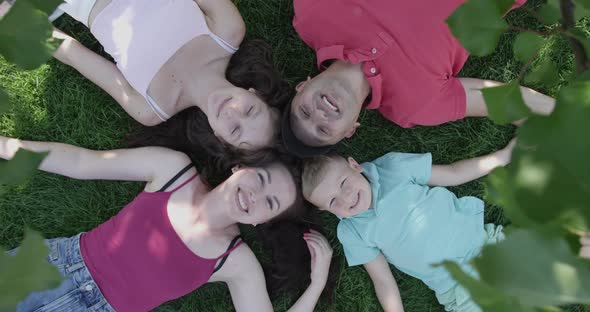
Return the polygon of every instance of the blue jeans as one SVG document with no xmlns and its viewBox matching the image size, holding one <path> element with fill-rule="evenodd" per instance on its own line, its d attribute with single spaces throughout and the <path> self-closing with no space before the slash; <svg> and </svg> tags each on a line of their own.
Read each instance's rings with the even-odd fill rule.
<svg viewBox="0 0 590 312">
<path fill-rule="evenodd" d="M 80 250 L 80 245 L 79 243 L 81 234 L 68 238 L 59 238 L 51 239 L 44 241 L 51 251 L 47 258 L 48 262 L 54 265 L 64 277 L 64 281 L 55 289 L 40 291 L 31 293 L 15 307 L 17 312 L 44 311 L 76 312 L 81 311 L 104 312 L 116 312 L 105 299 L 89 272 L 83 260 Z M 11 254 L 15 254 L 17 249 L 7 252 Z"/>
</svg>

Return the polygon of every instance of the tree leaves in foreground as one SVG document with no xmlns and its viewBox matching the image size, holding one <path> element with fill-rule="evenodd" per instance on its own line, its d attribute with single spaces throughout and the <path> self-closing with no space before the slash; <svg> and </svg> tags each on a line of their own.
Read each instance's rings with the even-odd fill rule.
<svg viewBox="0 0 590 312">
<path fill-rule="evenodd" d="M 484 248 L 481 257 L 475 259 L 471 262 L 481 276 L 477 279 L 463 272 L 456 263 L 449 261 L 442 263 L 453 277 L 469 290 L 474 300 L 486 311 L 535 311 L 534 307 L 553 306 L 575 303 L 590 303 L 590 261 L 579 258 L 558 231 L 551 231 L 539 232 L 534 230 L 519 229 L 508 232 L 506 240 L 496 245 L 489 245 Z"/>
<path fill-rule="evenodd" d="M 62 280 L 61 276 L 56 267 L 48 263 L 46 259 L 48 253 L 48 249 L 43 242 L 43 237 L 32 231 L 27 230 L 24 239 L 15 257 L 0 251 L 0 311 L 14 311 L 16 304 L 24 299 L 30 292 L 44 290 L 54 288 L 58 286 Z"/>
<path fill-rule="evenodd" d="M 525 117 L 528 117 L 531 112 L 524 102 L 518 83 L 514 82 L 500 86 L 482 89 L 482 93 L 485 101 L 488 107 L 490 118 L 495 122 L 499 124 L 505 124 L 516 121 Z"/>
<path fill-rule="evenodd" d="M 513 3 L 511 0 L 496 0 L 492 1 L 486 0 L 471 0 L 462 4 L 446 21 L 455 37 L 459 39 L 461 43 L 471 54 L 479 56 L 487 55 L 495 49 L 500 37 L 509 27 L 502 17 L 505 12 L 510 8 Z"/>
<path fill-rule="evenodd" d="M 486 199 L 503 207 L 513 223 L 507 233 L 507 239 L 499 244 L 484 247 L 482 254 L 471 262 L 479 275 L 473 276 L 466 273 L 455 263 L 448 261 L 442 264 L 461 285 L 465 287 L 484 311 L 560 311 L 556 306 L 577 303 L 590 304 L 590 261 L 578 257 L 579 244 L 569 244 L 565 237 L 568 231 L 582 232 L 590 230 L 590 142 L 587 137 L 590 132 L 590 72 L 587 71 L 558 92 L 554 111 L 548 116 L 531 115 L 517 132 L 518 144 L 512 155 L 512 162 L 508 167 L 496 169 L 486 180 Z M 504 86 L 482 89 L 491 119 L 502 124 L 530 115 L 529 109 L 525 106 L 519 86 L 523 76 L 525 82 L 550 86 L 559 81 L 556 64 L 547 56 L 539 59 L 539 52 L 545 43 L 542 36 L 563 35 L 572 41 L 579 71 L 589 68 L 590 40 L 582 32 L 574 28 L 575 21 L 590 14 L 590 0 L 549 0 L 535 16 L 547 24 L 562 22 L 562 27 L 553 29 L 545 34 L 526 30 L 517 36 L 514 46 L 515 57 L 525 65 L 518 79 Z M 495 0 L 470 0 L 455 11 L 447 21 L 453 33 L 469 52 L 476 55 L 484 55 L 492 52 L 503 29 L 509 28 L 498 21 L 498 14 L 491 9 L 495 5 L 503 5 Z M 532 64 L 537 64 L 525 75 L 527 68 Z M 481 28 L 490 30 L 481 37 Z M 483 25 L 473 27 L 478 21 Z"/>
<path fill-rule="evenodd" d="M 38 67 L 48 61 L 59 45 L 59 41 L 51 37 L 53 28 L 46 15 L 50 13 L 62 2 L 59 0 L 17 0 L 5 16 L 0 19 L 0 54 L 8 60 L 23 69 L 30 70 Z"/>
<path fill-rule="evenodd" d="M 47 153 L 37 153 L 29 151 L 23 149 L 19 149 L 11 160 L 0 162 L 0 184 L 12 185 L 21 183 L 26 180 L 29 176 L 35 172 Z"/>
</svg>

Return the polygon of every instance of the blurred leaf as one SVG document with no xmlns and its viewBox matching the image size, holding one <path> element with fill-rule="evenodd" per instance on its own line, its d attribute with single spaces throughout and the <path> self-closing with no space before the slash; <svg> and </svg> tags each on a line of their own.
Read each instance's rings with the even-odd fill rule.
<svg viewBox="0 0 590 312">
<path fill-rule="evenodd" d="M 28 70 L 36 68 L 43 64 L 52 57 L 53 52 L 57 49 L 61 41 L 51 37 L 53 28 L 44 12 L 38 9 L 28 0 L 18 0 L 0 21 L 0 54 L 4 56 L 7 60 L 22 68 Z"/>
<path fill-rule="evenodd" d="M 530 147 L 526 149 L 514 149 L 511 165 L 507 167 L 508 176 L 505 181 L 504 189 L 500 188 L 494 190 L 504 197 L 509 187 L 514 194 L 515 202 L 506 201 L 517 206 L 507 208 L 508 210 L 519 209 L 530 219 L 542 224 L 561 222 L 569 226 L 583 227 L 587 228 L 590 224 L 590 210 L 587 205 L 590 201 L 590 164 L 587 160 L 590 153 L 590 145 L 586 139 L 581 139 L 579 135 L 590 134 L 590 81 L 576 81 L 560 90 L 554 112 L 549 116 L 532 115 L 518 131 L 519 145 Z M 576 218 L 576 225 L 570 222 Z"/>
<path fill-rule="evenodd" d="M 513 82 L 497 87 L 485 88 L 481 90 L 485 101 L 488 108 L 489 116 L 493 121 L 499 124 L 505 124 L 527 117 L 531 112 L 524 102 L 517 80 Z"/>
<path fill-rule="evenodd" d="M 503 312 L 507 311 L 516 312 L 532 312 L 533 310 L 521 306 L 515 299 L 500 292 L 479 280 L 469 275 L 462 270 L 458 264 L 452 261 L 444 261 L 442 264 L 455 280 L 468 291 L 472 299 L 486 312 Z"/>
<path fill-rule="evenodd" d="M 47 262 L 48 248 L 43 242 L 43 238 L 38 233 L 27 230 L 23 241 L 15 257 L 0 251 L 0 311 L 13 311 L 17 303 L 22 300 L 31 292 L 49 289 L 57 287 L 60 283 L 62 278 L 56 267 Z"/>
<path fill-rule="evenodd" d="M 63 4 L 63 0 L 27 0 L 30 1 L 33 6 L 39 10 L 43 11 L 46 15 L 51 15 L 62 2 Z"/>
<path fill-rule="evenodd" d="M 536 55 L 538 51 L 542 46 L 544 42 L 544 38 L 534 33 L 528 32 L 521 32 L 517 37 L 514 43 L 514 49 L 513 47 L 515 57 L 520 61 L 526 63 Z"/>
<path fill-rule="evenodd" d="M 507 169 L 505 167 L 501 167 L 494 170 L 485 180 L 486 192 L 485 199 L 490 202 L 503 208 L 505 213 L 510 219 L 514 225 L 523 226 L 533 226 L 534 222 L 532 221 L 525 215 L 516 201 L 515 194 L 515 190 L 511 182 Z"/>
<path fill-rule="evenodd" d="M 558 70 L 554 62 L 548 57 L 546 57 L 539 62 L 525 77 L 524 81 L 529 84 L 541 84 L 544 86 L 549 87 L 554 85 L 559 82 Z"/>
<path fill-rule="evenodd" d="M 8 94 L 1 88 L 0 89 L 0 114 L 2 114 L 4 113 L 10 109 L 9 100 Z"/>
<path fill-rule="evenodd" d="M 23 149 L 19 149 L 11 160 L 0 162 L 0 184 L 12 185 L 21 183 L 34 173 L 44 158 L 48 154 L 47 152 L 41 153 L 35 153 Z"/>
<path fill-rule="evenodd" d="M 472 55 L 483 56 L 493 52 L 498 42 L 500 37 L 509 27 L 502 18 L 504 13 L 509 9 L 514 2 L 510 0 L 470 0 L 458 7 L 446 21 L 453 34 Z"/>
<path fill-rule="evenodd" d="M 565 240 L 561 237 L 561 233 L 547 231 L 543 233 L 522 229 L 512 229 L 507 235 L 506 240 L 498 244 L 484 247 L 481 257 L 474 259 L 473 263 L 480 275 L 482 281 L 496 290 L 515 297 L 523 305 L 532 307 L 537 306 L 547 306 L 578 303 L 590 304 L 590 261 L 583 260 L 573 253 Z"/>
<path fill-rule="evenodd" d="M 541 7 L 538 11 L 539 16 L 542 18 L 545 23 L 550 24 L 554 24 L 558 22 L 561 18 L 561 13 L 560 9 L 559 0 L 548 0 L 546 4 Z"/>
<path fill-rule="evenodd" d="M 588 0 L 573 0 L 574 4 L 574 16 L 575 20 L 578 20 L 582 18 L 590 16 L 590 1 Z"/>
</svg>

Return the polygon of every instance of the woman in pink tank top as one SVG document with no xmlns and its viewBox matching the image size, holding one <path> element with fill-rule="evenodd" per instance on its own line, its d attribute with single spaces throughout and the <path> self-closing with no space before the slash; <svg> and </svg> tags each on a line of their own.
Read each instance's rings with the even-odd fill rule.
<svg viewBox="0 0 590 312">
<path fill-rule="evenodd" d="M 49 152 L 39 168 L 45 171 L 80 179 L 97 179 L 145 181 L 146 187 L 135 199 L 109 220 L 86 233 L 45 241 L 50 249 L 48 261 L 56 266 L 64 276 L 63 284 L 54 289 L 32 293 L 17 305 L 16 311 L 141 311 L 148 311 L 167 301 L 180 297 L 208 282 L 220 281 L 227 283 L 236 311 L 272 311 L 273 307 L 269 298 L 261 265 L 248 246 L 240 241 L 238 223 L 254 225 L 288 219 L 301 213 L 302 205 L 297 171 L 286 160 L 277 158 L 273 161 L 256 167 L 235 167 L 230 177 L 212 189 L 197 174 L 189 158 L 183 153 L 160 147 L 147 147 L 106 151 L 95 151 L 59 143 L 25 141 L 0 136 L 0 158 L 11 159 L 19 148 L 36 152 Z M 327 281 L 332 253 L 331 244 L 318 232 L 312 230 L 299 237 L 299 242 L 287 246 L 295 257 L 306 254 L 311 264 L 310 285 L 289 311 L 312 311 Z M 268 235 L 263 240 L 281 239 L 285 237 Z M 303 252 L 296 252 L 298 245 L 304 248 Z M 271 276 L 282 276 L 275 271 Z M 9 251 L 14 255 L 18 250 Z"/>
<path fill-rule="evenodd" d="M 188 134 L 191 144 L 200 144 L 209 154 L 220 154 L 224 152 L 239 152 L 247 154 L 274 146 L 278 140 L 279 109 L 288 101 L 289 85 L 273 67 L 269 45 L 259 40 L 246 43 L 238 50 L 245 33 L 245 25 L 239 12 L 230 0 L 65 0 L 59 9 L 86 25 L 108 53 L 114 58 L 114 64 L 87 48 L 71 37 L 56 30 L 53 35 L 65 40 L 53 57 L 73 67 L 112 96 L 130 116 L 145 126 L 154 126 L 160 124 L 180 112 L 189 109 L 181 119 L 189 119 Z"/>
</svg>

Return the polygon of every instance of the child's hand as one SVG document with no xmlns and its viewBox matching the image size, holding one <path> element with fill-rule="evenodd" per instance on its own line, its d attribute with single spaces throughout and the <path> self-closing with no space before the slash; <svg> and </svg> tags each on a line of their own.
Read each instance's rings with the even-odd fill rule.
<svg viewBox="0 0 590 312">
<path fill-rule="evenodd" d="M 317 284 L 323 288 L 327 280 L 333 251 L 329 243 L 325 237 L 315 230 L 310 230 L 310 232 L 304 234 L 304 239 L 306 242 L 311 255 L 311 282 Z"/>
<path fill-rule="evenodd" d="M 587 233 L 581 237 L 580 240 L 581 245 L 580 252 L 580 257 L 587 258 L 585 259 L 590 259 L 590 233 Z"/>
<path fill-rule="evenodd" d="M 499 151 L 498 150 L 500 162 L 502 163 L 503 167 L 504 166 L 510 163 L 513 150 L 516 145 L 517 141 L 517 138 L 513 138 L 506 147 Z"/>
</svg>

